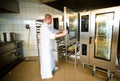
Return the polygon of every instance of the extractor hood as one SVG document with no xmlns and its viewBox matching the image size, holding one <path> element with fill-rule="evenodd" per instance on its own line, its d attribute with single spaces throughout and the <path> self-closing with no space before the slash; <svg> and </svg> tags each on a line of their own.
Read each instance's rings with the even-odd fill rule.
<svg viewBox="0 0 120 81">
<path fill-rule="evenodd" d="M 19 13 L 19 1 L 17 0 L 0 0 L 0 13 Z"/>
<path fill-rule="evenodd" d="M 53 0 L 55 1 L 47 0 L 50 1 L 45 3 L 45 4 L 52 7 L 57 9 L 63 11 L 63 7 L 65 6 L 70 9 L 76 11 L 91 10 L 95 9 L 104 8 L 116 6 L 119 6 L 120 4 L 120 0 Z"/>
<path fill-rule="evenodd" d="M 56 1 L 58 0 L 40 0 L 40 2 L 45 3 Z"/>
</svg>

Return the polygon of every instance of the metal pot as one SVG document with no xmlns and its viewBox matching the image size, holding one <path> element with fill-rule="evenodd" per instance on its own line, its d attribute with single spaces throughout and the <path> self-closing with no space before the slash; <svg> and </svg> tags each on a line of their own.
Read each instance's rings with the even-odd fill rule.
<svg viewBox="0 0 120 81">
<path fill-rule="evenodd" d="M 3 34 L 4 42 L 9 42 L 10 40 L 10 33 L 8 33 L 4 32 Z"/>
<path fill-rule="evenodd" d="M 10 34 L 10 41 L 13 41 L 11 42 L 16 41 L 16 33 L 12 32 Z"/>
<path fill-rule="evenodd" d="M 12 42 L 16 40 L 16 33 L 10 32 L 3 32 L 1 35 L 1 41 L 4 42 Z"/>
</svg>

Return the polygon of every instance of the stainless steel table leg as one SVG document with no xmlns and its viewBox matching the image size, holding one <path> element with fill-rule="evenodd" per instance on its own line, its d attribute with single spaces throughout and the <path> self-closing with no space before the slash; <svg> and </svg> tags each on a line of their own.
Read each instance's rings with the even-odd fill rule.
<svg viewBox="0 0 120 81">
<path fill-rule="evenodd" d="M 96 72 L 96 68 L 97 67 L 93 66 L 93 70 L 92 75 L 95 76 Z"/>
<path fill-rule="evenodd" d="M 82 63 L 83 69 L 85 69 L 85 65 L 86 64 Z"/>
<path fill-rule="evenodd" d="M 107 81 L 110 81 L 108 80 L 112 79 L 113 75 L 110 71 L 111 70 L 108 70 L 107 75 Z"/>
</svg>

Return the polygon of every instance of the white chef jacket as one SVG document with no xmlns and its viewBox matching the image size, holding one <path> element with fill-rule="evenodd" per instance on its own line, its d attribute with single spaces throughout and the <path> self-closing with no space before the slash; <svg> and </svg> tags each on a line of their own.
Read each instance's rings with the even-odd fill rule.
<svg viewBox="0 0 120 81">
<path fill-rule="evenodd" d="M 42 80 L 43 79 L 49 78 L 53 77 L 52 72 L 54 70 L 55 66 L 53 54 L 53 44 L 55 37 L 55 31 L 52 30 L 52 26 L 51 28 L 48 24 L 44 23 L 40 29 L 40 64 L 41 70 L 40 71 Z"/>
</svg>

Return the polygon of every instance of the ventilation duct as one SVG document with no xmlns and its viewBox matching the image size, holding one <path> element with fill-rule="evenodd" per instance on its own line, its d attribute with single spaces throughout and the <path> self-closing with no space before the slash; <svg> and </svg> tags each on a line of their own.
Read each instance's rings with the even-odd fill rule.
<svg viewBox="0 0 120 81">
<path fill-rule="evenodd" d="M 0 13 L 19 13 L 19 1 L 17 0 L 0 0 Z"/>
</svg>

